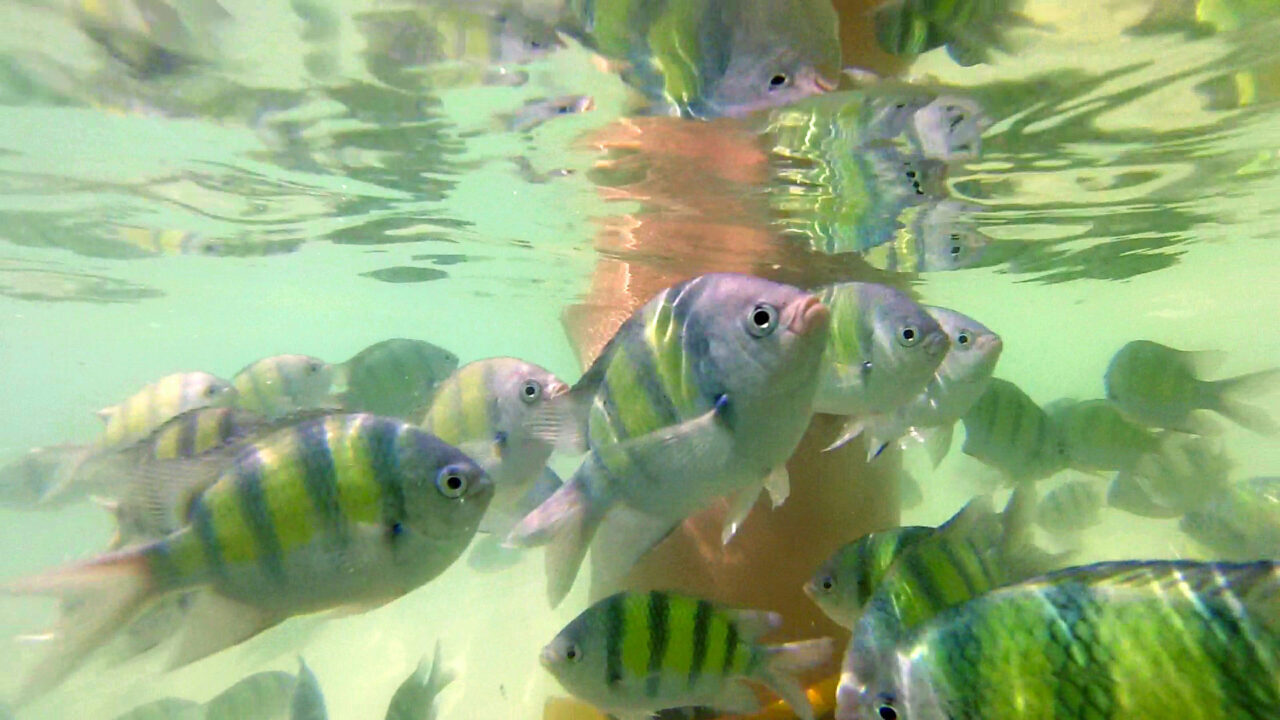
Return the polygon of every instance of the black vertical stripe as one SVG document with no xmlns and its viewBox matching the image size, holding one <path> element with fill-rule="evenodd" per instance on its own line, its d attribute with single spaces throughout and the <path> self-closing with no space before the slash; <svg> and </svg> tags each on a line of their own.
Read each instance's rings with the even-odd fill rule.
<svg viewBox="0 0 1280 720">
<path fill-rule="evenodd" d="M 219 447 L 230 442 L 236 434 L 237 428 L 235 422 L 235 411 L 228 409 L 221 409 L 220 413 L 217 432 L 218 444 Z M 207 448 L 203 450 L 208 450 L 213 448 Z"/>
<path fill-rule="evenodd" d="M 179 432 L 177 453 L 179 458 L 192 458 L 196 453 L 196 440 L 203 415 L 201 410 L 183 415 L 178 431 Z"/>
<path fill-rule="evenodd" d="M 198 495 L 192 499 L 189 514 L 191 525 L 200 543 L 210 569 L 215 577 L 221 578 L 226 576 L 226 569 L 220 546 L 214 529 L 212 525 L 212 514 L 203 499 L 203 495 Z"/>
<path fill-rule="evenodd" d="M 648 609 L 649 621 L 649 652 L 648 675 L 646 679 L 646 694 L 650 697 L 656 697 L 660 688 L 663 661 L 669 639 L 669 597 L 664 592 L 650 592 Z"/>
<path fill-rule="evenodd" d="M 402 521 L 406 514 L 405 498 L 399 472 L 398 441 L 402 430 L 421 432 L 398 421 L 366 415 L 351 418 L 358 425 L 348 431 L 359 433 L 366 443 L 371 467 L 369 469 L 382 491 L 382 519 L 385 526 L 390 527 Z M 357 473 L 361 469 L 352 469 Z"/>
<path fill-rule="evenodd" d="M 267 577 L 280 581 L 284 580 L 283 553 L 266 500 L 263 484 L 264 470 L 259 453 L 255 451 L 240 456 L 236 469 L 235 488 L 240 510 L 255 541 L 259 552 L 258 562 Z"/>
<path fill-rule="evenodd" d="M 704 600 L 698 600 L 696 606 L 693 630 L 693 649 L 688 679 L 688 685 L 692 690 L 702 673 L 707 651 L 707 641 L 712 610 L 711 604 Z"/>
<path fill-rule="evenodd" d="M 319 418 L 299 424 L 294 430 L 296 437 L 305 488 L 320 524 L 324 538 L 341 547 L 348 545 L 349 537 L 339 503 L 337 484 L 337 475 L 324 418 Z"/>
<path fill-rule="evenodd" d="M 875 590 L 873 586 L 873 575 L 880 576 L 878 564 L 879 558 L 874 556 L 879 554 L 871 551 L 879 546 L 878 538 L 873 536 L 863 538 L 858 544 L 856 567 L 861 570 L 856 577 L 857 595 L 860 605 L 864 604 L 871 596 Z"/>
<path fill-rule="evenodd" d="M 606 599 L 604 608 L 606 649 L 605 676 L 606 685 L 610 687 L 617 685 L 622 679 L 622 662 L 621 657 L 624 629 L 624 595 L 620 593 Z"/>
<path fill-rule="evenodd" d="M 727 677 L 731 669 L 735 652 L 739 643 L 739 639 L 736 622 L 730 621 L 727 628 L 725 643 L 725 650 L 721 674 Z"/>
</svg>

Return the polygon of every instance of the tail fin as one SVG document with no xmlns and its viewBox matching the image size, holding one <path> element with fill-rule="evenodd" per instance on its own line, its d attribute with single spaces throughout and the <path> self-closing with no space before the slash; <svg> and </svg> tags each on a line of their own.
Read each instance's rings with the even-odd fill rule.
<svg viewBox="0 0 1280 720">
<path fill-rule="evenodd" d="M 89 653 L 101 645 L 141 610 L 157 593 L 144 553 L 144 547 L 106 554 L 88 561 L 11 582 L 0 587 L 0 592 L 24 595 L 49 595 L 63 598 L 69 608 L 59 619 L 48 638 L 46 656 L 33 667 L 23 685 L 17 702 L 24 703 L 55 687 L 81 663 Z"/>
<path fill-rule="evenodd" d="M 1038 502 L 1034 482 L 1024 481 L 1017 484 L 1001 516 L 1003 531 L 1001 540 L 1000 553 L 1007 569 L 1009 582 L 1016 582 L 1040 575 L 1063 566 L 1073 552 L 1051 553 L 1035 545 L 1032 526 Z"/>
<path fill-rule="evenodd" d="M 1280 378 L 1280 367 L 1213 382 L 1208 385 L 1215 396 L 1211 407 L 1241 426 L 1263 435 L 1275 435 L 1280 433 L 1280 426 L 1260 408 L 1243 402 L 1241 396 L 1260 394 L 1272 390 Z"/>
<path fill-rule="evenodd" d="M 579 475 L 575 476 L 517 524 L 508 536 L 507 543 L 519 547 L 546 545 L 546 569 L 548 584 L 548 599 L 553 607 L 559 604 L 571 589 L 588 547 L 603 517 L 603 511 L 589 495 Z"/>
<path fill-rule="evenodd" d="M 547 398 L 538 408 L 527 421 L 526 430 L 534 437 L 547 443 L 560 452 L 568 454 L 580 454 L 587 450 L 586 439 L 587 418 L 593 396 L 581 391 L 571 390 L 554 397 Z"/>
<path fill-rule="evenodd" d="M 95 455 L 96 447 L 89 445 L 62 444 L 33 448 L 18 459 L 0 468 L 0 500 L 3 504 L 26 509 L 53 509 L 83 499 L 94 488 L 81 477 L 81 467 Z"/>
<path fill-rule="evenodd" d="M 795 714 L 802 720 L 813 720 L 814 714 L 806 692 L 794 675 L 816 668 L 826 662 L 832 655 L 834 644 L 830 637 L 812 640 L 799 641 L 766 648 L 767 658 L 758 678 L 790 705 Z"/>
</svg>

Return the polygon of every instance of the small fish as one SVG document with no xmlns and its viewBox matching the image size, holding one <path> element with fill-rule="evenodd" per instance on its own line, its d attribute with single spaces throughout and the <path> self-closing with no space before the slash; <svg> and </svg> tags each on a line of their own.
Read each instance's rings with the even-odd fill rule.
<svg viewBox="0 0 1280 720">
<path fill-rule="evenodd" d="M 484 468 L 496 489 L 482 528 L 486 532 L 507 533 L 523 515 L 516 515 L 521 500 L 541 476 L 552 453 L 557 448 L 580 452 L 581 433 L 574 407 L 566 396 L 568 386 L 545 368 L 515 358 L 501 357 L 476 361 L 463 366 L 437 386 L 434 398 L 419 426 L 464 451 Z"/>
<path fill-rule="evenodd" d="M 925 305 L 925 311 L 938 322 L 950 341 L 946 354 L 922 392 L 913 399 L 887 413 L 870 415 L 853 421 L 831 447 L 836 447 L 858 431 L 868 435 L 868 459 L 878 456 L 886 445 L 909 431 L 924 438 L 935 468 L 950 449 L 954 424 L 965 415 L 986 389 L 1003 348 L 1001 337 L 976 320 L 951 309 Z"/>
<path fill-rule="evenodd" d="M 206 720 L 205 712 L 199 703 L 181 698 L 167 697 L 137 707 L 116 717 L 115 720 Z M 0 718 L 12 717 L 0 712 Z"/>
<path fill-rule="evenodd" d="M 205 706 L 204 720 L 240 720 L 246 718 L 284 718 L 298 682 L 294 675 L 283 671 L 262 671 L 243 678 L 210 700 Z"/>
<path fill-rule="evenodd" d="M 470 543 L 494 489 L 482 469 L 461 452 L 405 422 L 362 414 L 311 417 L 255 440 L 220 464 L 216 480 L 187 503 L 184 526 L 164 537 L 0 586 L 0 592 L 85 598 L 84 611 L 53 628 L 46 655 L 34 669 L 21 694 L 27 699 L 53 686 L 150 602 L 178 592 L 200 591 L 170 665 L 179 666 L 243 641 L 291 616 L 341 606 L 369 606 L 385 603 L 427 582 L 453 563 Z"/>
<path fill-rule="evenodd" d="M 1213 424 L 1193 414 L 1198 410 L 1210 410 L 1220 413 L 1243 427 L 1262 434 L 1273 435 L 1280 431 L 1274 420 L 1257 407 L 1245 403 L 1242 399 L 1274 388 L 1276 380 L 1280 378 L 1280 367 L 1222 380 L 1204 382 L 1199 376 L 1221 360 L 1221 353 L 1180 351 L 1148 340 L 1136 340 L 1125 345 L 1113 357 L 1104 376 L 1106 396 L 1130 419 L 1141 424 L 1196 434 L 1215 434 Z"/>
<path fill-rule="evenodd" d="M 814 575 L 803 587 L 806 594 L 836 623 L 846 628 L 852 629 L 866 604 L 891 566 L 906 549 L 936 532 L 937 528 L 925 526 L 905 526 L 883 531 L 873 532 L 843 546 L 818 568 Z"/>
<path fill-rule="evenodd" d="M 458 367 L 459 359 L 454 353 L 426 341 L 402 338 L 395 338 L 376 343 L 364 349 L 337 368 L 335 383 L 346 386 L 340 397 L 340 405 L 348 410 L 409 419 L 416 417 L 430 404 L 436 385 L 452 374 Z"/>
<path fill-rule="evenodd" d="M 549 599 L 556 605 L 569 591 L 587 549 L 606 513 L 619 503 L 652 519 L 652 525 L 612 549 L 607 559 L 619 575 L 686 518 L 720 497 L 733 495 L 725 535 L 726 542 L 753 505 L 763 484 L 778 505 L 790 490 L 784 467 L 808 425 L 829 324 L 829 311 L 818 297 L 793 287 L 746 275 L 706 274 L 660 292 L 626 320 L 569 394 L 587 417 L 588 455 L 565 485 L 518 524 L 507 541 L 521 547 L 551 543 L 546 554 Z"/>
<path fill-rule="evenodd" d="M 883 50 L 896 55 L 911 57 L 945 45 L 950 56 L 958 65 L 969 66 L 989 61 L 989 49 L 1009 50 L 1004 34 L 1006 28 L 1015 24 L 1030 24 L 1024 17 L 1015 12 L 1013 0 L 888 0 L 876 8 L 873 18 L 876 39 Z"/>
<path fill-rule="evenodd" d="M 962 418 L 966 433 L 963 452 L 1002 471 L 1015 481 L 1039 479 L 1053 475 L 1066 466 L 1066 451 L 1058 430 L 1049 417 L 1030 397 L 1013 383 L 992 377 L 985 391 Z"/>
<path fill-rule="evenodd" d="M 503 123 L 508 130 L 514 132 L 528 132 L 547 121 L 559 116 L 577 114 L 594 109 L 594 100 L 589 95 L 566 95 L 547 99 L 535 99 L 527 101 L 521 109 L 501 117 Z"/>
<path fill-rule="evenodd" d="M 224 407 L 234 404 L 237 398 L 235 389 L 226 381 L 204 372 L 188 372 L 168 375 L 146 386 L 119 404 L 104 408 L 97 413 L 105 424 L 104 434 L 98 443 L 99 447 L 121 447 L 141 440 L 166 421 L 185 411 L 202 407 Z"/>
<path fill-rule="evenodd" d="M 231 383 L 237 392 L 237 407 L 271 418 L 281 417 L 301 409 L 326 407 L 333 404 L 330 392 L 334 374 L 332 366 L 317 358 L 305 355 L 287 354 L 263 358 L 245 367 L 232 377 Z"/>
<path fill-rule="evenodd" d="M 1175 561 L 1129 561 L 1070 568 L 983 595 L 920 626 L 898 646 L 876 683 L 863 691 L 838 694 L 836 719 L 873 718 L 923 720 L 1084 720 L 1088 718 L 1160 719 L 1265 718 L 1280 716 L 1280 623 L 1276 622 L 1280 598 L 1280 570 L 1274 562 L 1222 564 Z"/>
<path fill-rule="evenodd" d="M 327 720 L 327 713 L 324 697 L 317 678 L 301 657 L 298 657 L 299 670 L 289 705 L 289 720 Z"/>
<path fill-rule="evenodd" d="M 95 454 L 96 447 L 90 445 L 65 444 L 33 448 L 0 467 L 0 503 L 11 508 L 26 510 L 53 510 L 84 499 L 87 493 L 76 486 L 75 477 L 84 463 Z"/>
<path fill-rule="evenodd" d="M 864 415 L 889 412 L 920 394 L 943 360 L 950 344 L 945 331 L 933 317 L 904 293 L 888 286 L 869 283 L 847 282 L 818 288 L 819 297 L 832 311 L 831 329 L 823 357 L 821 378 L 813 409 L 817 412 L 844 415 Z"/>
<path fill-rule="evenodd" d="M 1144 455 L 1158 451 L 1160 447 L 1159 436 L 1145 428 L 1130 422 L 1108 400 L 1089 400 L 1085 401 L 1059 400 L 1044 409 L 1057 429 L 1070 467 L 1085 472 L 1116 470 L 1131 470 Z"/>
<path fill-rule="evenodd" d="M 1160 433 L 1157 451 L 1143 456 L 1132 467 L 1117 474 L 1108 495 L 1110 504 L 1128 512 L 1149 517 L 1170 518 L 1201 508 L 1228 485 L 1228 476 L 1232 463 L 1225 453 L 1220 439 L 1167 431 Z"/>
<path fill-rule="evenodd" d="M 825 663 L 833 647 L 829 638 L 776 645 L 761 645 L 759 637 L 780 626 L 781 617 L 771 612 L 726 609 L 694 597 L 658 591 L 615 594 L 596 603 L 575 618 L 541 650 L 540 662 L 571 694 L 606 711 L 634 716 L 647 715 L 666 708 L 706 705 L 736 714 L 753 712 L 761 706 L 755 694 L 742 680 L 760 682 L 784 699 L 800 719 L 813 720 L 813 712 L 804 691 L 793 675 Z"/>
<path fill-rule="evenodd" d="M 635 0 L 571 0 L 558 28 L 623 67 L 622 79 L 648 97 L 657 111 L 701 118 L 745 115 L 764 108 L 780 106 L 834 87 L 840 71 L 840 46 L 837 34 L 838 18 L 830 3 L 819 0 L 799 0 L 782 4 L 767 0 L 743 0 L 728 3 L 681 0 L 642 2 Z"/>
<path fill-rule="evenodd" d="M 1041 500 L 1036 511 L 1036 523 L 1048 532 L 1061 535 L 1080 532 L 1100 522 L 1100 515 L 1104 500 L 1104 494 L 1095 481 L 1087 480 L 1074 480 L 1062 484 L 1047 493 Z"/>
<path fill-rule="evenodd" d="M 890 272 L 917 273 L 949 271 L 972 266 L 980 260 L 983 249 L 992 239 L 975 227 L 968 216 L 978 210 L 976 206 L 950 199 L 932 199 L 923 204 L 906 207 L 899 216 L 902 226 L 888 242 L 869 248 L 861 254 L 871 266 Z"/>
<path fill-rule="evenodd" d="M 945 94 L 936 98 L 913 114 L 912 132 L 908 136 L 913 145 L 924 157 L 947 162 L 951 162 L 976 159 L 981 153 L 981 135 L 993 122 L 979 104 L 971 98 Z"/>
<path fill-rule="evenodd" d="M 385 720 L 434 720 L 437 716 L 435 702 L 440 693 L 456 678 L 456 672 L 444 667 L 440 644 L 437 642 L 428 672 L 425 657 L 418 665 L 414 672 L 408 676 L 396 690 L 391 700 L 385 716 Z"/>
<path fill-rule="evenodd" d="M 929 534 L 918 536 L 913 543 L 898 545 L 898 553 L 863 604 L 844 657 L 837 695 L 859 694 L 869 683 L 874 683 L 901 638 L 933 617 L 995 588 L 1034 577 L 1063 564 L 1065 555 L 1047 553 L 1034 545 L 1030 525 L 1036 502 L 1034 490 L 1025 482 L 1016 487 L 1002 513 L 996 514 L 988 496 L 975 498 L 948 521 Z M 867 565 L 847 564 L 855 577 L 875 575 L 876 560 Z M 845 618 L 858 613 L 847 606 L 842 613 Z"/>
<path fill-rule="evenodd" d="M 1189 512 L 1180 520 L 1180 529 L 1220 558 L 1229 560 L 1280 559 L 1280 477 L 1256 477 L 1227 486 L 1203 508 Z"/>
</svg>

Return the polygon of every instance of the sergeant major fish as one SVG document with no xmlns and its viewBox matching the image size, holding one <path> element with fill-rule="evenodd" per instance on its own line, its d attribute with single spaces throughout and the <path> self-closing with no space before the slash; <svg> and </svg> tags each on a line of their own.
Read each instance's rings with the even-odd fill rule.
<svg viewBox="0 0 1280 720">
<path fill-rule="evenodd" d="M 201 590 L 171 664 L 176 667 L 244 640 L 290 616 L 345 605 L 368 605 L 388 602 L 434 578 L 462 554 L 474 534 L 494 489 L 480 467 L 458 450 L 405 422 L 353 413 L 310 418 L 251 442 L 224 464 L 216 481 L 186 501 L 185 525 L 165 537 L 1 586 L 8 593 L 84 597 L 84 611 L 72 622 L 55 625 L 47 655 L 37 664 L 22 692 L 28 698 L 56 684 L 93 650 L 148 604 L 173 592 Z"/>
<path fill-rule="evenodd" d="M 331 388 L 334 374 L 332 366 L 317 358 L 304 355 L 288 354 L 268 357 L 251 363 L 232 377 L 231 383 L 237 392 L 237 406 L 270 418 L 280 417 L 301 409 L 332 406 Z"/>
<path fill-rule="evenodd" d="M 793 287 L 745 275 L 710 273 L 679 284 L 658 294 L 626 320 L 570 393 L 586 411 L 588 455 L 567 483 L 517 525 L 508 541 L 519 546 L 547 544 L 548 595 L 554 605 L 569 591 L 587 548 L 610 507 L 620 503 L 652 519 L 652 526 L 623 544 L 608 560 L 622 573 L 685 518 L 722 496 L 735 495 L 726 537 L 749 510 L 767 477 L 776 505 L 786 495 L 785 464 L 809 423 L 830 314 L 819 298 Z"/>
<path fill-rule="evenodd" d="M 993 377 L 984 392 L 962 418 L 966 433 L 963 452 L 1003 472 L 1013 481 L 1032 480 L 1051 476 L 1066 466 L 1066 452 L 1058 429 L 1045 411 L 1012 382 Z"/>
</svg>

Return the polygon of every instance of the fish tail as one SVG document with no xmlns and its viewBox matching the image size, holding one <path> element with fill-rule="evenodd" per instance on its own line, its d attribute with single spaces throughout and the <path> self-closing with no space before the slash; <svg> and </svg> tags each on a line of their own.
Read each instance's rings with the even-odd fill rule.
<svg viewBox="0 0 1280 720">
<path fill-rule="evenodd" d="M 1208 405 L 1212 408 L 1243 427 L 1263 435 L 1274 435 L 1280 432 L 1280 426 L 1260 408 L 1243 402 L 1242 398 L 1267 392 L 1274 389 L 1280 377 L 1280 367 L 1209 383 L 1207 387 L 1212 397 Z"/>
<path fill-rule="evenodd" d="M 1036 517 L 1036 511 L 1039 504 L 1034 483 L 1030 481 L 1022 481 L 1016 485 L 1001 515 L 1003 530 L 1001 541 L 1001 554 L 1008 565 L 1011 577 L 1021 580 L 1037 576 L 1061 566 L 1072 553 L 1068 551 L 1060 553 L 1051 553 L 1035 545 L 1032 525 Z"/>
<path fill-rule="evenodd" d="M 603 512 L 598 509 L 600 503 L 594 502 L 580 476 L 576 475 L 520 521 L 507 537 L 507 544 L 519 547 L 546 545 L 546 566 L 548 598 L 553 608 L 568 594 L 584 558 L 589 544 L 603 518 Z"/>
<path fill-rule="evenodd" d="M 583 392 L 575 392 L 571 390 L 558 396 L 547 399 L 529 419 L 526 428 L 530 435 L 551 445 L 558 451 L 568 454 L 580 454 L 586 451 L 586 434 L 587 418 L 592 397 Z"/>
<path fill-rule="evenodd" d="M 63 613 L 47 637 L 46 654 L 29 673 L 21 689 L 18 702 L 24 703 L 55 687 L 81 663 L 90 652 L 104 643 L 159 593 L 143 546 L 106 554 L 90 560 L 10 582 L 0 587 L 0 592 L 17 595 L 49 595 L 73 601 L 73 609 Z"/>
<path fill-rule="evenodd" d="M 826 663 L 833 653 L 834 645 L 831 637 L 811 640 L 799 641 L 766 648 L 767 656 L 759 679 L 787 703 L 801 720 L 814 720 L 813 709 L 806 692 L 796 676 Z"/>
</svg>

